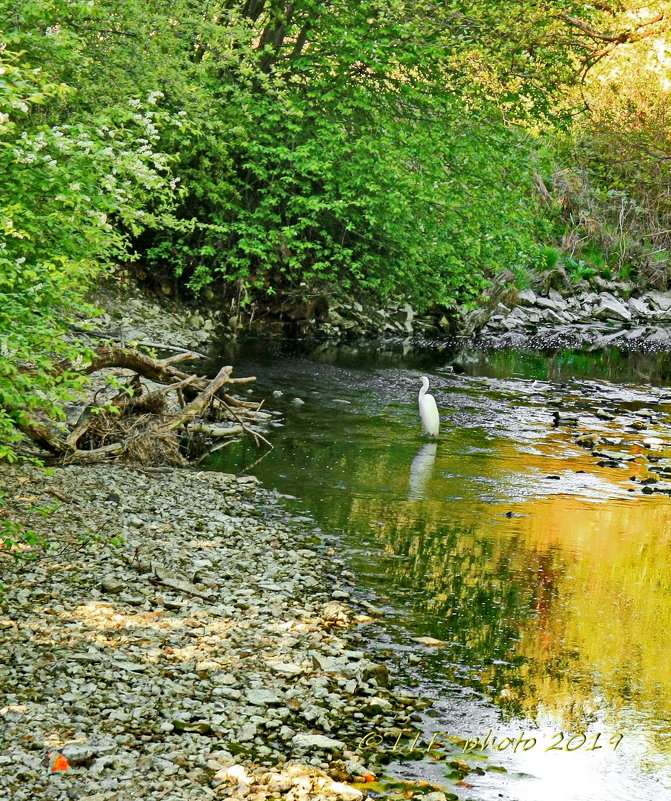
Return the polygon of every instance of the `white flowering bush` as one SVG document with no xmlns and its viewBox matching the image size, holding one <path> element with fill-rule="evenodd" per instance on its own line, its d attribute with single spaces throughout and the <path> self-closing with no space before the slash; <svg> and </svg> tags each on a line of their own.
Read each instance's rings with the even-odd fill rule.
<svg viewBox="0 0 671 801">
<path fill-rule="evenodd" d="M 72 322 L 86 310 L 83 298 L 94 275 L 117 258 L 132 258 L 127 243 L 168 206 L 175 191 L 175 182 L 169 177 L 168 158 L 155 149 L 162 117 L 156 107 L 157 93 L 144 100 L 134 99 L 109 111 L 102 120 L 49 126 L 40 110 L 53 99 L 70 91 L 67 86 L 49 83 L 41 73 L 5 47 L 0 52 L 0 458 L 15 458 L 14 447 L 24 427 L 37 411 L 59 417 L 59 401 L 73 393 L 81 379 L 72 368 L 82 356 L 82 349 L 64 336 Z"/>
</svg>

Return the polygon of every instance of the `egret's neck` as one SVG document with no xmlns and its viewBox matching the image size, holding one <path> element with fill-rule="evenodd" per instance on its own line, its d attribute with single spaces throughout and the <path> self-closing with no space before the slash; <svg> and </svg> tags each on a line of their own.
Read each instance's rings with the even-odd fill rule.
<svg viewBox="0 0 671 801">
<path fill-rule="evenodd" d="M 421 397 L 426 393 L 429 387 L 429 382 L 428 380 L 425 376 L 422 380 L 422 386 L 420 390 L 419 395 Z"/>
</svg>

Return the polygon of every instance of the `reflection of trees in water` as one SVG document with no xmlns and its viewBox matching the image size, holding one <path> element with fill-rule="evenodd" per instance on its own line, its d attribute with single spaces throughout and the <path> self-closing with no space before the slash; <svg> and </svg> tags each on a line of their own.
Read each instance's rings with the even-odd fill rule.
<svg viewBox="0 0 671 801">
<path fill-rule="evenodd" d="M 264 367 L 255 371 L 267 376 L 275 364 L 278 374 L 285 376 L 288 370 L 302 378 L 306 370 L 303 358 L 310 358 L 312 363 L 309 369 L 314 373 L 315 363 L 358 369 L 365 367 L 424 370 L 435 370 L 453 362 L 457 363 L 458 369 L 472 375 L 494 375 L 509 379 L 512 375 L 553 380 L 589 378 L 623 382 L 643 380 L 657 383 L 667 381 L 671 376 L 671 354 L 650 352 L 625 352 L 616 348 L 591 351 L 552 348 L 545 350 L 524 350 L 502 349 L 477 350 L 456 340 L 451 343 L 443 342 L 434 350 L 411 346 L 406 342 L 381 341 L 351 345 L 324 343 L 317 345 L 311 341 L 227 343 L 222 344 L 221 357 L 227 362 L 239 363 L 242 356 L 260 361 Z"/>
<path fill-rule="evenodd" d="M 433 654 L 428 659 L 429 672 L 483 692 L 493 698 L 508 715 L 534 715 L 539 703 L 539 684 L 546 682 L 573 684 L 580 681 L 579 652 L 564 647 L 562 615 L 555 607 L 559 599 L 559 583 L 566 570 L 563 554 L 557 550 L 527 550 L 517 537 L 486 538 L 479 536 L 475 526 L 443 522 L 427 508 L 418 513 L 417 506 L 402 505 L 377 511 L 387 519 L 378 532 L 389 558 L 384 560 L 385 584 L 400 587 L 413 611 L 413 633 L 435 637 L 450 643 L 450 647 Z M 571 715 L 582 715 L 592 704 L 580 702 Z M 537 644 L 530 655 L 521 644 L 530 639 Z M 587 681 L 584 689 L 591 698 L 592 686 Z"/>
<path fill-rule="evenodd" d="M 453 354 L 470 376 L 492 375 L 504 378 L 516 375 L 553 381 L 576 379 L 600 379 L 623 382 L 651 381 L 656 383 L 668 381 L 671 376 L 671 353 L 626 353 L 617 349 L 608 349 L 595 352 L 588 352 L 565 349 L 542 352 L 518 350 L 470 351 Z"/>
<path fill-rule="evenodd" d="M 508 717 L 520 715 L 533 718 L 542 710 L 554 710 L 565 730 L 577 731 L 596 718 L 597 709 L 608 709 L 608 724 L 618 726 L 619 712 L 630 705 L 649 707 L 658 716 L 668 704 L 668 693 L 653 690 L 656 680 L 669 687 L 668 657 L 663 663 L 654 643 L 670 609 L 659 602 L 659 583 L 664 574 L 664 551 L 671 539 L 651 536 L 656 546 L 640 549 L 641 538 L 621 539 L 609 526 L 615 521 L 629 531 L 638 512 L 631 510 L 632 520 L 605 506 L 585 511 L 591 521 L 602 521 L 587 559 L 553 541 L 559 531 L 578 531 L 578 519 L 569 515 L 561 505 L 539 507 L 537 529 L 513 535 L 497 535 L 474 524 L 446 520 L 445 505 L 408 502 L 387 506 L 369 500 L 350 509 L 353 528 L 375 518 L 386 521 L 375 529 L 376 539 L 388 556 L 380 560 L 383 577 L 377 586 L 400 588 L 395 594 L 405 600 L 410 613 L 402 619 L 414 635 L 438 637 L 452 645 L 427 653 L 427 673 L 472 688 L 491 697 Z M 661 532 L 667 515 L 650 508 L 642 527 Z M 543 540 L 544 527 L 552 528 L 555 511 L 564 527 Z"/>
<path fill-rule="evenodd" d="M 579 729 L 597 709 L 608 710 L 610 724 L 616 725 L 619 711 L 631 705 L 654 720 L 671 720 L 671 680 L 666 632 L 671 629 L 671 517 L 667 498 L 593 505 L 564 496 L 527 499 L 524 519 L 501 520 L 502 506 L 483 507 L 475 483 L 482 478 L 501 488 L 503 476 L 519 472 L 518 449 L 510 437 L 493 442 L 486 429 L 445 427 L 450 434 L 437 443 L 435 467 L 431 467 L 430 451 L 411 469 L 421 443 L 402 426 L 395 426 L 393 408 L 352 414 L 350 406 L 327 409 L 319 419 L 302 412 L 302 428 L 287 426 L 277 447 L 260 466 L 262 479 L 272 486 L 278 474 L 292 477 L 281 489 L 304 498 L 325 531 L 348 531 L 348 543 L 362 546 L 361 570 L 382 594 L 387 590 L 395 603 L 408 601 L 403 623 L 415 636 L 428 635 L 459 644 L 427 653 L 427 670 L 490 695 L 507 713 L 532 715 L 541 707 L 561 716 L 564 729 Z M 590 356 L 559 353 L 550 374 L 557 378 L 584 370 L 590 374 L 635 374 L 633 361 L 614 353 Z M 658 375 L 671 375 L 671 357 L 650 356 Z M 543 355 L 538 363 L 519 362 L 519 373 L 542 376 Z M 544 456 L 535 461 L 528 460 L 542 470 Z M 376 545 L 390 557 L 378 557 Z M 574 467 L 568 460 L 561 465 L 568 471 Z M 419 496 L 408 501 L 409 490 Z"/>
</svg>

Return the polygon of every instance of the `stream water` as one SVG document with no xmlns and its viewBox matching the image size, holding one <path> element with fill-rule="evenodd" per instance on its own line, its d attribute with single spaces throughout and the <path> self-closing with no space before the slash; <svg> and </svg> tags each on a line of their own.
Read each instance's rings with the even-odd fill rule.
<svg viewBox="0 0 671 801">
<path fill-rule="evenodd" d="M 362 594 L 385 611 L 385 618 L 368 629 L 372 647 L 393 650 L 420 693 L 436 700 L 422 722 L 426 740 L 434 733 L 491 741 L 463 757 L 496 768 L 466 775 L 463 785 L 450 787 L 460 799 L 533 801 L 615 801 L 671 798 L 671 498 L 662 492 L 667 453 L 649 451 L 640 444 L 648 435 L 669 439 L 671 420 L 671 360 L 668 356 L 629 356 L 614 351 L 597 354 L 420 350 L 401 346 L 323 347 L 302 353 L 263 343 L 225 354 L 240 375 L 258 375 L 251 397 L 269 397 L 266 408 L 282 412 L 271 431 L 274 450 L 251 467 L 260 453 L 246 442 L 221 449 L 207 464 L 214 469 L 255 473 L 265 484 L 297 499 L 288 502 L 326 532 L 339 534 Z M 608 435 L 630 461 L 600 460 L 574 443 L 575 427 L 553 424 L 553 411 L 579 415 L 579 430 Z M 424 373 L 441 410 L 441 436 L 436 443 L 421 439 L 416 396 Z M 397 776 L 444 783 L 446 764 L 428 760 L 393 764 Z M 417 637 L 437 638 L 443 647 L 419 644 Z"/>
</svg>

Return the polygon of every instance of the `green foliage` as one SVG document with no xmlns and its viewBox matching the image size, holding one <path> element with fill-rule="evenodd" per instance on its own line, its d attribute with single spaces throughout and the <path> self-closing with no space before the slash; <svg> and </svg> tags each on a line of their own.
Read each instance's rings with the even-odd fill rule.
<svg viewBox="0 0 671 801">
<path fill-rule="evenodd" d="M 457 294 L 477 293 L 483 286 L 483 278 L 510 264 L 529 260 L 532 249 L 533 205 L 529 199 L 529 142 L 506 131 L 500 123 L 478 121 L 458 105 L 443 110 L 429 125 L 391 117 L 385 109 L 363 108 L 366 98 L 340 98 L 336 115 L 330 109 L 287 98 L 282 113 L 270 114 L 262 102 L 241 101 L 254 109 L 254 120 L 234 149 L 226 140 L 214 163 L 231 166 L 211 177 L 198 162 L 180 174 L 189 190 L 180 209 L 184 216 L 196 214 L 199 222 L 182 234 L 171 229 L 157 234 L 146 256 L 154 264 L 171 261 L 196 290 L 218 277 L 258 290 L 279 290 L 308 285 L 313 290 L 368 291 L 379 297 L 399 296 L 421 305 L 453 300 Z"/>
<path fill-rule="evenodd" d="M 551 271 L 557 268 L 561 256 L 561 252 L 558 248 L 551 246 L 542 246 L 539 248 L 538 259 L 538 265 L 541 270 L 546 271 Z"/>
<path fill-rule="evenodd" d="M 88 310 L 82 299 L 95 275 L 114 259 L 127 258 L 129 237 L 137 235 L 154 217 L 147 212 L 149 201 L 155 207 L 172 192 L 166 182 L 168 159 L 154 149 L 161 115 L 155 108 L 155 98 L 142 102 L 135 98 L 95 119 L 48 125 L 42 120 L 49 105 L 57 106 L 73 92 L 67 85 L 54 82 L 40 69 L 32 65 L 26 53 L 0 49 L 0 173 L 2 185 L 0 210 L 0 458 L 12 458 L 20 430 L 37 410 L 60 416 L 58 401 L 71 396 L 82 382 L 76 371 L 87 354 L 64 336 L 69 324 Z"/>
<path fill-rule="evenodd" d="M 589 112 L 579 116 L 567 135 L 554 140 L 555 172 L 548 185 L 554 184 L 554 195 L 561 208 L 561 229 L 558 234 L 571 258 L 583 261 L 598 273 L 636 279 L 643 285 L 663 288 L 671 284 L 671 203 L 668 189 L 671 184 L 671 107 L 669 103 L 669 88 L 671 84 L 671 61 L 668 57 L 671 24 L 666 0 L 653 0 L 643 6 L 634 0 L 622 0 L 599 25 L 614 34 L 611 45 L 604 47 L 603 40 L 593 42 L 592 58 L 586 61 L 587 70 L 579 99 L 588 106 Z"/>
<path fill-rule="evenodd" d="M 569 276 L 575 283 L 588 279 L 598 273 L 594 268 L 590 266 L 588 262 L 583 259 L 576 259 L 572 257 L 566 257 L 564 260 L 564 265 Z"/>
<path fill-rule="evenodd" d="M 201 54 L 182 68 L 189 76 L 188 131 L 164 146 L 171 152 L 179 149 L 178 173 L 185 191 L 173 225 L 143 239 L 147 260 L 156 269 L 169 262 L 194 291 L 218 279 L 248 297 L 250 292 L 367 292 L 379 298 L 400 297 L 424 306 L 479 294 L 487 278 L 506 267 L 516 268 L 533 261 L 537 209 L 530 198 L 532 138 L 504 123 L 503 112 L 515 106 L 516 116 L 541 118 L 550 111 L 549 98 L 570 74 L 567 50 L 537 49 L 540 29 L 524 28 L 518 39 L 503 32 L 501 14 L 488 3 L 471 2 L 437 10 L 435 4 L 335 3 L 328 7 L 307 0 L 297 3 L 257 3 L 257 15 L 229 7 L 226 29 L 194 16 L 188 4 L 172 8 L 171 15 L 198 40 Z M 531 80 L 510 79 L 509 60 L 524 59 Z M 507 20 L 530 5 L 513 1 L 503 16 Z M 542 78 L 542 69 L 550 69 L 559 83 Z M 541 28 L 555 24 L 548 16 Z M 183 92 L 171 100 L 186 101 Z"/>
</svg>

